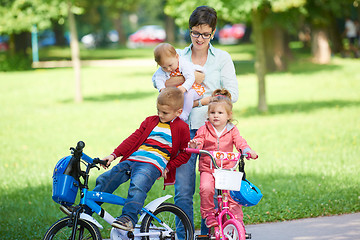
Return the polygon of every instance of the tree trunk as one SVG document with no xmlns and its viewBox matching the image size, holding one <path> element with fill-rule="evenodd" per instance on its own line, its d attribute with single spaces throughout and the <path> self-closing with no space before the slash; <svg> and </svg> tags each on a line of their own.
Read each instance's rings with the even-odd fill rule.
<svg viewBox="0 0 360 240">
<path fill-rule="evenodd" d="M 258 81 L 258 110 L 261 112 L 267 112 L 268 109 L 266 101 L 266 90 L 265 85 L 266 67 L 266 63 L 265 48 L 262 27 L 262 18 L 261 12 L 255 9 L 252 12 L 252 21 L 253 31 L 255 38 L 256 53 L 256 57 L 255 70 L 257 75 Z"/>
<path fill-rule="evenodd" d="M 330 49 L 328 37 L 325 29 L 318 28 L 320 29 L 314 29 L 312 32 L 312 47 L 313 61 L 316 63 L 322 64 L 326 64 L 330 62 L 331 58 L 331 51 Z"/>
<path fill-rule="evenodd" d="M 275 52 L 275 47 L 274 47 L 276 43 L 274 42 L 279 41 L 275 38 L 274 33 L 274 29 L 273 27 L 269 27 L 265 29 L 264 28 L 262 32 L 264 40 L 264 46 L 266 61 L 266 71 L 268 72 L 272 72 L 276 71 L 276 65 L 274 60 Z"/>
<path fill-rule="evenodd" d="M 69 21 L 70 37 L 70 43 L 72 60 L 75 76 L 75 102 L 79 103 L 83 101 L 81 86 L 81 67 L 80 56 L 79 41 L 78 41 L 76 25 L 75 18 L 73 13 L 71 10 L 72 5 L 70 1 L 68 3 L 68 17 Z"/>
<path fill-rule="evenodd" d="M 285 71 L 287 68 L 285 52 L 285 37 L 284 30 L 278 25 L 276 24 L 271 27 L 266 29 L 263 33 L 264 33 L 264 41 L 266 56 L 266 64 L 267 70 L 268 72 L 279 71 Z"/>
<path fill-rule="evenodd" d="M 285 32 L 284 35 L 284 43 L 283 41 L 284 46 L 283 46 L 285 57 L 285 61 L 289 61 L 294 60 L 294 56 L 289 45 L 290 41 L 290 37 L 288 32 Z M 286 65 L 286 71 L 287 69 L 287 63 Z"/>
<path fill-rule="evenodd" d="M 56 42 L 56 46 L 66 46 L 67 44 L 67 42 L 65 36 L 64 25 L 60 25 L 57 21 L 52 21 L 52 29 L 54 32 Z"/>
<path fill-rule="evenodd" d="M 118 42 L 120 46 L 121 45 L 126 45 L 126 41 L 127 41 L 125 32 L 124 31 L 124 27 L 123 29 L 121 14 L 117 17 L 117 18 L 113 20 L 113 23 L 116 30 L 118 34 L 119 38 Z"/>
<path fill-rule="evenodd" d="M 342 41 L 342 34 L 341 32 L 335 16 L 333 15 L 335 14 L 330 14 L 330 27 L 328 28 L 330 32 L 330 37 L 332 44 L 332 51 L 335 53 L 342 53 L 344 49 Z"/>
<path fill-rule="evenodd" d="M 175 32 L 176 27 L 175 22 L 173 18 L 167 15 L 165 15 L 165 22 L 166 40 L 168 42 L 174 44 L 176 39 Z"/>
<path fill-rule="evenodd" d="M 15 33 L 10 35 L 9 42 L 9 51 L 10 55 L 15 56 L 13 55 L 19 54 L 24 56 L 28 56 L 27 51 L 27 50 L 30 46 L 31 40 L 31 34 L 28 32 L 21 32 L 23 33 L 15 34 Z"/>
</svg>

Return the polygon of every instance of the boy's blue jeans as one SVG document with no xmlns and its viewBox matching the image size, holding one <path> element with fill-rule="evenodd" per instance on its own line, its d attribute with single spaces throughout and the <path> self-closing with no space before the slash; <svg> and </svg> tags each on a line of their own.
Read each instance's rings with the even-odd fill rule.
<svg viewBox="0 0 360 240">
<path fill-rule="evenodd" d="M 122 210 L 122 214 L 121 216 L 125 215 L 131 218 L 134 225 L 134 227 L 138 220 L 138 215 L 142 208 L 145 200 L 149 191 L 153 185 L 157 178 L 161 176 L 161 173 L 153 164 L 126 160 L 119 163 L 110 170 L 102 174 L 97 178 L 96 182 L 96 186 L 92 191 L 99 191 L 103 192 L 112 193 L 123 183 L 130 179 L 130 185 L 128 191 L 128 195 L 124 206 Z M 130 176 L 127 173 L 128 170 L 131 173 Z"/>
</svg>

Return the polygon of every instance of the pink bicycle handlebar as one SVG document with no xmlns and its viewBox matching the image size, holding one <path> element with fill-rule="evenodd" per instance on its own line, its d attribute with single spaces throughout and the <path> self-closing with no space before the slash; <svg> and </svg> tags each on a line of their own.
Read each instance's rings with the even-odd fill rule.
<svg viewBox="0 0 360 240">
<path fill-rule="evenodd" d="M 183 149 L 186 151 L 184 152 L 199 154 L 200 153 L 200 149 L 188 148 Z"/>
<path fill-rule="evenodd" d="M 229 156 L 230 153 L 232 156 L 231 158 L 227 158 L 227 160 L 237 160 L 240 158 L 240 154 L 238 153 L 225 152 L 215 151 L 209 151 L 197 149 L 191 148 L 185 148 L 184 151 L 190 153 L 198 154 L 207 152 L 208 153 L 212 155 L 215 159 L 219 159 L 215 156 L 223 155 L 220 158 L 224 158 L 224 156 Z M 251 154 L 250 153 L 246 153 L 245 155 L 246 159 L 250 159 L 251 158 Z M 258 154 L 257 156 L 253 159 L 257 159 L 258 158 Z"/>
</svg>

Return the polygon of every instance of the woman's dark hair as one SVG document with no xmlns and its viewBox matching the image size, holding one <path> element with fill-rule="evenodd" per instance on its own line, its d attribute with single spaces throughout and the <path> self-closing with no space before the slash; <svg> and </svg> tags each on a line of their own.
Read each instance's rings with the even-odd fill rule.
<svg viewBox="0 0 360 240">
<path fill-rule="evenodd" d="M 216 27 L 217 21 L 217 14 L 214 8 L 207 6 L 199 6 L 193 11 L 189 19 L 189 29 L 192 29 L 192 27 L 205 24 L 209 25 L 212 29 L 214 31 Z"/>
</svg>

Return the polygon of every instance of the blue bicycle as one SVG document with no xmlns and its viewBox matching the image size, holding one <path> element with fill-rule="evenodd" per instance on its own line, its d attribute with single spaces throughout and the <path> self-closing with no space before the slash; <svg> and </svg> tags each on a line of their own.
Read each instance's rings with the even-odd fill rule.
<svg viewBox="0 0 360 240">
<path fill-rule="evenodd" d="M 80 141 L 75 148 L 70 148 L 72 154 L 61 159 L 55 166 L 53 177 L 53 193 L 52 197 L 54 201 L 60 204 L 60 209 L 69 216 L 60 219 L 51 226 L 46 233 L 43 240 L 58 239 L 93 239 L 95 240 L 102 239 L 99 228 L 103 228 L 99 222 L 89 215 L 84 212 L 84 207 L 87 206 L 111 225 L 115 219 L 98 204 L 104 202 L 117 205 L 124 205 L 126 199 L 109 193 L 88 191 L 89 172 L 93 168 L 101 169 L 96 165 L 100 164 L 105 166 L 107 162 L 96 158 L 92 158 L 83 153 L 84 142 Z M 110 231 L 110 239 L 114 240 L 121 239 L 140 239 L 144 240 L 157 239 L 163 240 L 168 239 L 179 239 L 192 240 L 194 237 L 194 231 L 191 223 L 187 215 L 182 209 L 171 203 L 164 202 L 171 197 L 171 195 L 166 195 L 151 202 L 143 208 L 138 222 L 133 232 L 129 232 L 114 228 Z M 185 236 L 177 236 L 177 229 L 184 229 Z M 80 189 L 80 201 L 78 205 L 73 205 Z M 80 170 L 82 162 L 86 167 L 85 171 Z"/>
</svg>

